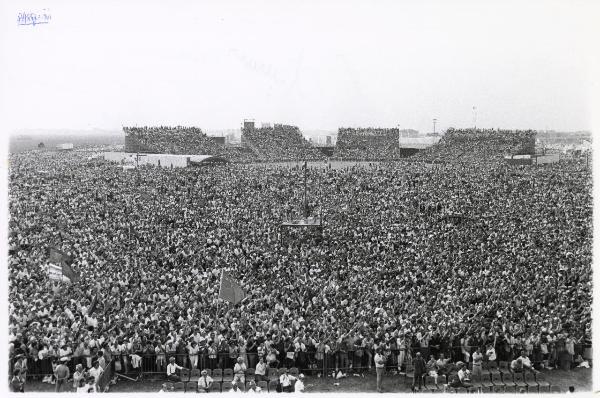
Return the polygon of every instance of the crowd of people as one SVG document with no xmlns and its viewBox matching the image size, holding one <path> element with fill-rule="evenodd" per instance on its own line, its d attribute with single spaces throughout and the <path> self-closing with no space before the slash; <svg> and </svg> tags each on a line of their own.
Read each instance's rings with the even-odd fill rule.
<svg viewBox="0 0 600 398">
<path fill-rule="evenodd" d="M 174 169 L 142 167 L 132 172 L 76 151 L 11 154 L 10 159 L 9 204 L 9 330 L 11 371 L 34 375 L 52 375 L 62 359 L 71 372 L 111 365 L 124 374 L 133 370 L 166 373 L 169 357 L 186 368 L 234 368 L 239 357 L 248 368 L 296 367 L 311 375 L 378 367 L 374 356 L 380 351 L 385 367 L 404 371 L 418 353 L 425 359 L 474 362 L 478 351 L 487 360 L 511 361 L 524 354 L 537 369 L 575 361 L 591 343 L 591 213 L 591 173 L 584 163 L 573 160 L 544 166 L 512 167 L 485 157 L 464 155 L 470 163 L 452 161 L 433 167 L 425 161 L 379 163 L 341 167 L 309 167 L 307 173 L 319 195 L 310 193 L 313 209 L 318 196 L 323 213 L 323 235 L 302 240 L 283 240 L 280 225 L 290 208 L 298 207 L 304 172 L 300 166 L 230 164 L 205 168 Z M 68 285 L 48 279 L 48 247 L 54 246 L 73 258 L 72 266 L 80 281 Z M 224 269 L 249 293 L 243 302 L 233 306 L 219 299 L 219 276 Z M 476 150 L 478 141 L 453 132 L 460 140 L 442 140 L 438 154 L 454 155 L 470 145 Z"/>
<path fill-rule="evenodd" d="M 157 126 L 149 127 L 123 127 L 125 135 L 125 152 L 132 152 L 164 153 L 175 154 L 197 154 L 219 156 L 223 156 L 227 157 L 227 150 L 224 145 L 217 143 L 214 138 L 206 135 L 200 128 L 177 126 L 173 127 L 167 126 Z"/>
<path fill-rule="evenodd" d="M 403 157 L 399 149 L 399 128 L 339 128 L 338 132 L 337 141 L 334 151 L 334 157 L 346 160 L 369 160 L 374 161 L 399 159 Z"/>
<path fill-rule="evenodd" d="M 251 128 L 244 128 L 242 134 L 242 143 L 248 146 L 253 150 L 260 161 L 274 162 L 285 161 L 316 161 L 325 159 L 325 155 L 303 137 L 298 127 L 289 125 L 275 124 L 271 127 Z"/>
<path fill-rule="evenodd" d="M 532 130 L 468 129 L 459 129 L 449 128 L 437 144 L 422 151 L 412 159 L 429 162 L 463 162 L 467 163 L 478 162 L 497 162 L 507 155 L 534 154 L 536 132 Z"/>
</svg>

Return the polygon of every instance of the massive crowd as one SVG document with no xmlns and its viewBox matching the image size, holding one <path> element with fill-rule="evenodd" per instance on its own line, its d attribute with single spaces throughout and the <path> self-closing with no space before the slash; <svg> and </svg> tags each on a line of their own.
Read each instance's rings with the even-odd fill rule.
<svg viewBox="0 0 600 398">
<path fill-rule="evenodd" d="M 213 138 L 206 135 L 200 128 L 177 126 L 173 127 L 165 126 L 157 126 L 153 127 L 123 127 L 125 135 L 125 152 L 132 152 L 166 153 L 175 154 L 203 154 L 218 156 L 226 156 L 227 152 L 226 148 L 222 145 L 217 143 Z"/>
<path fill-rule="evenodd" d="M 471 164 L 475 162 L 498 162 L 506 155 L 512 155 L 531 154 L 535 153 L 535 140 L 536 132 L 531 130 L 520 130 L 480 129 L 476 130 L 470 129 L 458 129 L 450 128 L 436 145 L 430 147 L 419 153 L 413 160 L 432 162 L 461 162 L 467 164 Z"/>
<path fill-rule="evenodd" d="M 282 239 L 280 224 L 301 200 L 303 170 L 298 167 L 234 164 L 198 169 L 141 168 L 131 172 L 80 153 L 43 152 L 14 154 L 10 156 L 9 285 L 9 331 L 11 364 L 34 374 L 51 374 L 53 364 L 63 357 L 73 372 L 78 364 L 88 369 L 115 359 L 121 371 L 144 368 L 163 373 L 171 355 L 179 365 L 202 368 L 232 367 L 240 356 L 248 367 L 257 368 L 260 358 L 271 366 L 338 369 L 372 367 L 376 348 L 384 351 L 387 366 L 402 368 L 416 351 L 426 359 L 443 354 L 453 361 L 472 361 L 477 348 L 499 360 L 513 360 L 524 350 L 536 366 L 555 366 L 561 357 L 576 358 L 582 345 L 591 344 L 591 174 L 582 162 L 568 161 L 542 167 L 514 167 L 465 154 L 470 163 L 451 162 L 433 167 L 425 162 L 394 162 L 341 168 L 309 167 L 311 210 L 322 205 L 324 217 L 323 237 L 299 241 Z M 48 247 L 53 244 L 74 258 L 73 269 L 81 275 L 80 281 L 67 286 L 50 281 L 45 271 Z M 218 300 L 220 270 L 226 270 L 249 292 L 249 297 L 235 306 Z M 464 151 L 464 142 L 453 146 L 445 142 L 439 149 L 451 159 Z"/>
<path fill-rule="evenodd" d="M 402 157 L 399 148 L 399 128 L 340 128 L 338 131 L 337 143 L 334 151 L 334 157 L 346 160 L 373 160 L 377 161 L 398 159 Z"/>
<path fill-rule="evenodd" d="M 250 128 L 243 129 L 242 138 L 242 142 L 252 148 L 260 161 L 307 161 L 325 160 L 325 155 L 323 154 L 303 137 L 298 127 L 288 125 L 276 124 L 272 127 Z"/>
</svg>

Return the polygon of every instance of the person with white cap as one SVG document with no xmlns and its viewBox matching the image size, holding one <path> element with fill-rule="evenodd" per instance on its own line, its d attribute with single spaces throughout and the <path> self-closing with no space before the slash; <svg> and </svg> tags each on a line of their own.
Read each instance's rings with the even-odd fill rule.
<svg viewBox="0 0 600 398">
<path fill-rule="evenodd" d="M 294 385 L 294 392 L 298 393 L 300 392 L 304 392 L 305 387 L 304 382 L 304 378 L 305 378 L 304 374 L 299 374 L 299 375 Z"/>
<path fill-rule="evenodd" d="M 197 391 L 200 392 L 209 392 L 212 385 L 214 381 L 211 376 L 208 375 L 208 371 L 205 369 L 201 371 L 201 376 L 198 380 L 197 387 Z"/>
<path fill-rule="evenodd" d="M 169 359 L 169 363 L 167 366 L 167 379 L 174 382 L 180 382 L 181 378 L 177 375 L 177 370 L 185 369 L 187 369 L 175 363 L 175 357 L 170 357 Z"/>
</svg>

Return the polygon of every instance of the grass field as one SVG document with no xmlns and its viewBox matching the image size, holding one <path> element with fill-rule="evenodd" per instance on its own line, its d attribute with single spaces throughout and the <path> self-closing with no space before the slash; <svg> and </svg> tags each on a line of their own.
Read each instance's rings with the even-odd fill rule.
<svg viewBox="0 0 600 398">
<path fill-rule="evenodd" d="M 320 378 L 307 376 L 305 380 L 306 392 L 329 393 L 376 392 L 376 380 L 374 374 L 368 374 L 364 378 L 352 376 L 338 380 L 331 378 Z M 544 372 L 547 380 L 552 385 L 559 385 L 564 393 L 570 386 L 574 386 L 576 392 L 592 391 L 592 373 L 591 369 L 578 368 L 571 371 L 555 370 Z M 110 392 L 119 392 L 123 393 L 134 392 L 158 392 L 161 388 L 162 380 L 145 380 L 134 382 L 120 379 L 117 384 L 110 387 Z M 384 392 L 395 393 L 403 393 L 410 392 L 410 382 L 403 375 L 385 375 L 383 384 Z M 54 385 L 33 381 L 26 384 L 26 391 L 49 392 L 54 391 Z"/>
</svg>

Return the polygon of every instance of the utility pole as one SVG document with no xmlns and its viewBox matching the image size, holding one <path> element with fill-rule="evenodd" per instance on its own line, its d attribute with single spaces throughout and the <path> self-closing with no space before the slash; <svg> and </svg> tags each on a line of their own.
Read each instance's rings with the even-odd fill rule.
<svg viewBox="0 0 600 398">
<path fill-rule="evenodd" d="M 433 120 L 433 134 L 437 133 L 436 132 L 436 126 L 437 120 L 435 117 Z"/>
<path fill-rule="evenodd" d="M 476 129 L 477 117 L 477 110 L 476 106 L 473 106 L 472 108 L 473 116 L 473 120 L 474 130 Z"/>
<path fill-rule="evenodd" d="M 307 195 L 307 163 L 305 159 L 304 170 L 304 218 L 306 219 L 308 218 L 308 214 Z"/>
</svg>

